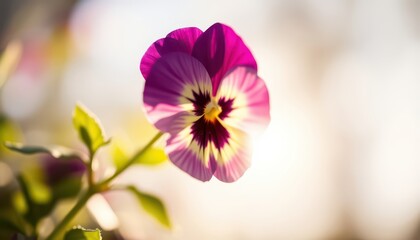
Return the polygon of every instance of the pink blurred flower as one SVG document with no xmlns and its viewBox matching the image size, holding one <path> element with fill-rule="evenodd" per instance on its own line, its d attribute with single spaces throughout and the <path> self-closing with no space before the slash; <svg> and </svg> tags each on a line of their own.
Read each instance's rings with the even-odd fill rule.
<svg viewBox="0 0 420 240">
<path fill-rule="evenodd" d="M 140 69 L 146 81 L 143 98 L 148 118 L 161 131 L 170 134 L 167 142 L 166 151 L 171 161 L 181 169 L 199 180 L 208 181 L 214 176 L 223 182 L 232 182 L 241 177 L 250 164 L 251 155 L 249 142 L 251 135 L 262 131 L 270 121 L 268 92 L 263 80 L 258 77 L 256 62 L 250 51 L 239 36 L 229 27 L 220 23 L 216 23 L 203 32 L 199 29 L 194 27 L 178 29 L 170 33 L 164 38 L 158 40 L 151 45 L 141 60 Z"/>
</svg>

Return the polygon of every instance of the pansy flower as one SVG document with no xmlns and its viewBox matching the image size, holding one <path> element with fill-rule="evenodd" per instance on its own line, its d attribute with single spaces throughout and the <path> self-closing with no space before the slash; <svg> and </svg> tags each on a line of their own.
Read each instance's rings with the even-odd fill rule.
<svg viewBox="0 0 420 240">
<path fill-rule="evenodd" d="M 158 40 L 150 46 L 141 60 L 140 69 L 146 81 L 144 89 L 143 100 L 149 120 L 161 131 L 169 134 L 166 147 L 166 151 L 171 161 L 178 167 L 192 176 L 202 181 L 208 181 L 214 176 L 223 182 L 233 182 L 243 175 L 250 164 L 250 138 L 265 128 L 270 121 L 269 108 L 269 95 L 263 80 L 258 77 L 256 61 L 250 51 L 239 36 L 229 27 L 223 24 L 217 23 L 203 32 L 196 27 L 182 28 L 169 33 L 166 37 Z"/>
</svg>

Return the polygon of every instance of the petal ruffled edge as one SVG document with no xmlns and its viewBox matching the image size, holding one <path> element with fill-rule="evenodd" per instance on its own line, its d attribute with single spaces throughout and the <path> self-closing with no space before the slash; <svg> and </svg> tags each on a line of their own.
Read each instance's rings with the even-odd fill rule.
<svg viewBox="0 0 420 240">
<path fill-rule="evenodd" d="M 220 149 L 210 142 L 204 147 L 200 146 L 193 138 L 191 132 L 191 124 L 200 117 L 192 115 L 187 111 L 178 115 L 178 118 L 173 122 L 165 150 L 168 155 L 171 162 L 179 168 L 191 176 L 203 182 L 210 180 L 213 175 L 221 181 L 230 183 L 239 179 L 250 166 L 252 156 L 249 144 L 249 136 L 241 130 L 229 127 L 228 129 L 230 133 L 229 142 Z"/>
<path fill-rule="evenodd" d="M 183 43 L 185 48 L 184 49 L 186 53 L 191 54 L 196 41 L 201 34 L 203 33 L 199 28 L 193 27 L 185 27 L 187 28 L 183 28 L 175 30 L 169 33 L 166 37 L 169 38 L 175 39 L 178 41 Z"/>
<path fill-rule="evenodd" d="M 252 156 L 249 143 L 249 136 L 244 132 L 238 129 L 228 127 L 230 135 L 228 144 L 226 144 L 221 148 L 217 148 L 211 141 L 205 146 L 200 146 L 197 141 L 193 139 L 191 132 L 191 124 L 200 117 L 185 112 L 178 115 L 178 118 L 173 122 L 165 150 L 168 155 L 171 162 L 186 173 L 195 178 L 202 181 L 209 181 L 213 175 L 221 181 L 226 182 L 233 182 L 239 179 L 250 166 Z"/>
<path fill-rule="evenodd" d="M 173 52 L 183 52 L 187 54 L 191 55 L 192 50 L 195 43 L 198 37 L 202 34 L 201 30 L 195 27 L 187 27 L 171 31 L 167 36 L 156 41 L 149 47 L 143 56 L 140 62 L 140 70 L 144 78 L 147 79 L 152 68 L 158 59 L 159 59 L 166 54 Z"/>
<path fill-rule="evenodd" d="M 213 86 L 213 95 L 215 95 L 222 78 L 233 68 L 239 66 L 245 66 L 257 70 L 257 64 L 250 50 L 232 28 L 226 25 L 219 23 L 215 23 L 199 36 L 193 48 L 192 55 L 203 63 L 207 70 L 212 80 Z"/>
<path fill-rule="evenodd" d="M 247 67 L 238 67 L 230 71 L 222 81 L 217 92 L 216 98 L 219 99 L 232 100 L 231 111 L 224 117 L 223 122 L 228 125 L 240 129 L 248 134 L 257 135 L 263 131 L 268 125 L 270 121 L 270 103 L 268 90 L 263 80 L 259 78 L 255 70 Z"/>
</svg>

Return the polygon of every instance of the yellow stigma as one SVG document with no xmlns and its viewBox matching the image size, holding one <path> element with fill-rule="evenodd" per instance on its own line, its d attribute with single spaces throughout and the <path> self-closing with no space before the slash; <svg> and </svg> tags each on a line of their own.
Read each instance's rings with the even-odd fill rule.
<svg viewBox="0 0 420 240">
<path fill-rule="evenodd" d="M 222 109 L 213 98 L 212 101 L 206 105 L 204 112 L 204 115 L 205 119 L 212 122 L 216 120 L 219 115 L 222 111 Z"/>
</svg>

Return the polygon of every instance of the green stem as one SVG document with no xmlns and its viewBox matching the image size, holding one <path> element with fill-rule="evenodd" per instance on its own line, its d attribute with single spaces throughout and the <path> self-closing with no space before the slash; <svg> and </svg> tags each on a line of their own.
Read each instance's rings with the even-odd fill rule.
<svg viewBox="0 0 420 240">
<path fill-rule="evenodd" d="M 69 223 L 85 205 L 89 199 L 95 192 L 90 189 L 88 189 L 82 196 L 78 201 L 76 204 L 64 218 L 55 228 L 51 233 L 46 239 L 47 240 L 54 240 L 57 236 Z"/>
<path fill-rule="evenodd" d="M 92 196 L 96 193 L 105 191 L 109 190 L 108 185 L 109 183 L 123 172 L 137 160 L 137 158 L 144 154 L 163 134 L 162 132 L 159 132 L 147 145 L 140 150 L 122 167 L 117 170 L 112 176 L 100 183 L 94 183 L 93 172 L 91 166 L 93 158 L 92 156 L 88 164 L 90 165 L 88 175 L 89 186 L 87 191 L 81 197 L 76 204 L 59 224 L 55 228 L 52 232 L 45 240 L 54 240 L 57 236 L 69 223 L 85 205 L 90 198 Z"/>
<path fill-rule="evenodd" d="M 150 142 L 136 153 L 135 155 L 120 168 L 116 170 L 116 171 L 112 176 L 105 180 L 104 181 L 101 185 L 103 184 L 106 185 L 108 184 L 117 177 L 129 167 L 142 155 L 151 147 L 152 147 L 155 142 L 165 133 L 161 132 L 158 132 Z"/>
<path fill-rule="evenodd" d="M 94 156 L 94 155 L 95 154 L 90 152 L 89 156 L 88 169 L 87 167 L 88 171 L 88 185 L 89 187 L 93 187 L 94 183 L 94 173 L 92 168 Z"/>
</svg>

